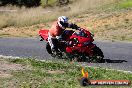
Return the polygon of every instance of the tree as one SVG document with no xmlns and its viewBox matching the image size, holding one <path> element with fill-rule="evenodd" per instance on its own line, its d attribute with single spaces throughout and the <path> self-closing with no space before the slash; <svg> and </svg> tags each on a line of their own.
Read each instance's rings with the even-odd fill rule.
<svg viewBox="0 0 132 88">
<path fill-rule="evenodd" d="M 0 0 L 1 5 L 0 3 L 0 5 L 3 6 L 8 4 L 20 6 L 32 7 L 33 6 L 39 6 L 40 4 L 40 0 Z"/>
</svg>

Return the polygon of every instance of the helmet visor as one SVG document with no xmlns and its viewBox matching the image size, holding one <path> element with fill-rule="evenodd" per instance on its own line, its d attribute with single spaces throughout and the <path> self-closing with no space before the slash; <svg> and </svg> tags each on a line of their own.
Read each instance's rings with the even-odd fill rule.
<svg viewBox="0 0 132 88">
<path fill-rule="evenodd" d="M 68 22 L 65 22 L 65 23 L 61 21 L 60 20 L 60 24 L 64 27 L 68 27 Z"/>
</svg>

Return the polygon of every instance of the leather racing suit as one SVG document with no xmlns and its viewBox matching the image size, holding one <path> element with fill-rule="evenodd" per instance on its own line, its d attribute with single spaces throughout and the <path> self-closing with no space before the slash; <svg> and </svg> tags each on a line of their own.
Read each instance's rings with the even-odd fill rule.
<svg viewBox="0 0 132 88">
<path fill-rule="evenodd" d="M 59 39 L 62 39 L 62 36 L 61 35 L 66 28 L 78 29 L 78 26 L 72 23 L 62 23 L 63 25 L 63 27 L 60 27 L 57 21 L 55 22 L 54 22 L 52 26 L 49 30 L 48 36 L 49 34 L 48 39 L 49 45 L 50 45 L 52 50 L 58 51 L 57 43 Z"/>
</svg>

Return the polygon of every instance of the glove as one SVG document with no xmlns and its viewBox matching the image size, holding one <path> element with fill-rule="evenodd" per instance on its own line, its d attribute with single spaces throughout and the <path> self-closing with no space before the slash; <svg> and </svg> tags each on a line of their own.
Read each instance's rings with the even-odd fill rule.
<svg viewBox="0 0 132 88">
<path fill-rule="evenodd" d="M 75 29 L 77 30 L 78 28 L 79 27 L 75 24 L 70 24 L 70 28 Z"/>
<path fill-rule="evenodd" d="M 75 30 L 77 30 L 81 31 L 83 29 L 79 27 Z"/>
</svg>

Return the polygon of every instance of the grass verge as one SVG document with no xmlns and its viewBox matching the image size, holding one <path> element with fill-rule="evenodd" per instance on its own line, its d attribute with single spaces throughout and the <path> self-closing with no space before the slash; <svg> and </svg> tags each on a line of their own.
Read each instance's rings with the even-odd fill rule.
<svg viewBox="0 0 132 88">
<path fill-rule="evenodd" d="M 119 8 L 125 8 L 123 9 L 131 8 L 132 6 L 132 0 L 125 0 L 119 3 Z"/>
<path fill-rule="evenodd" d="M 1 74 L 0 77 L 0 87 L 5 88 L 81 88 L 81 85 L 80 87 L 79 83 L 78 79 L 82 77 L 81 70 L 82 69 L 81 65 L 77 66 L 77 62 L 76 64 L 72 64 L 68 62 L 62 61 L 40 61 L 33 59 L 2 59 L 1 57 L 0 61 L 2 62 L 1 66 L 4 64 L 12 65 L 12 67 L 14 63 L 17 66 L 17 69 L 5 69 L 4 72 L 9 74 L 12 76 L 6 77 L 1 77 Z M 120 79 L 131 80 L 132 82 L 132 74 L 128 73 L 121 72 L 114 70 L 108 70 L 101 68 L 85 67 L 85 70 L 88 71 L 90 80 L 91 79 Z M 132 87 L 132 86 L 98 86 L 98 88 L 128 88 Z M 93 88 L 96 86 L 88 86 L 88 88 Z M 20 69 L 20 68 L 24 68 L 22 69 Z M 18 70 L 18 66 L 19 68 Z"/>
</svg>

